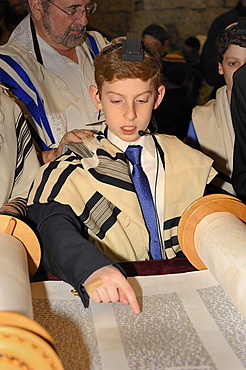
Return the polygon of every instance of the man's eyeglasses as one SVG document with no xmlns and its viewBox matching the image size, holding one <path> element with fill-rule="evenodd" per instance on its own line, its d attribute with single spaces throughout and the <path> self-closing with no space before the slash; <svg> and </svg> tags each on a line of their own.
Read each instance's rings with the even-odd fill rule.
<svg viewBox="0 0 246 370">
<path fill-rule="evenodd" d="M 79 18 L 84 15 L 85 12 L 87 16 L 91 15 L 96 12 L 97 7 L 97 3 L 89 3 L 85 5 L 85 8 L 80 7 L 82 6 L 77 5 L 71 8 L 71 10 L 67 11 L 63 9 L 50 0 L 47 0 L 49 3 L 53 5 L 66 14 L 71 18 L 69 19 L 74 19 Z"/>
</svg>

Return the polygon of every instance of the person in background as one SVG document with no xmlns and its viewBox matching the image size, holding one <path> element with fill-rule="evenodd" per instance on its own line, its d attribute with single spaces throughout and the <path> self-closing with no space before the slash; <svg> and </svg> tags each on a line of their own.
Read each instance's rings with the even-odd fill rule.
<svg viewBox="0 0 246 370">
<path fill-rule="evenodd" d="M 182 55 L 171 53 L 162 58 L 162 72 L 164 77 L 163 82 L 166 88 L 165 95 L 159 106 L 154 110 L 153 114 L 157 123 L 157 132 L 177 136 L 180 140 L 184 140 L 187 135 L 188 126 L 191 119 L 192 110 L 196 104 L 196 100 L 189 95 L 187 85 L 186 87 L 187 75 L 187 65 L 185 60 Z"/>
<path fill-rule="evenodd" d="M 224 76 L 218 73 L 217 62 L 216 55 L 217 57 L 216 46 L 216 41 L 217 37 L 221 31 L 223 31 L 226 27 L 235 22 L 241 17 L 246 17 L 246 0 L 241 0 L 237 2 L 235 7 L 224 13 L 218 16 L 212 23 L 209 29 L 207 37 L 203 47 L 200 60 L 201 70 L 203 76 L 209 85 L 214 87 L 214 92 L 211 97 L 215 97 L 215 92 L 218 88 L 223 86 L 225 83 Z"/>
<path fill-rule="evenodd" d="M 232 120 L 235 133 L 234 155 L 233 158 L 232 184 L 236 192 L 236 196 L 246 204 L 246 152 L 245 148 L 246 144 L 246 64 L 245 64 L 235 72 L 233 76 L 233 84 L 231 102 L 231 106 Z"/>
<path fill-rule="evenodd" d="M 95 12 L 97 4 L 86 0 L 67 0 L 28 0 L 29 15 L 17 26 L 11 35 L 8 43 L 0 49 L 0 66 L 3 71 L 0 75 L 0 82 L 5 83 L 23 104 L 27 104 L 26 109 L 30 111 L 36 103 L 35 100 L 29 99 L 26 94 L 30 94 L 30 88 L 40 97 L 36 109 L 41 116 L 40 120 L 34 123 L 35 132 L 33 135 L 36 142 L 41 149 L 43 162 L 49 161 L 59 155 L 62 144 L 81 140 L 81 129 L 90 129 L 85 125 L 100 121 L 98 114 L 89 97 L 88 88 L 94 81 L 93 59 L 100 49 L 105 46 L 105 40 L 98 32 L 86 32 L 89 16 Z"/>
<path fill-rule="evenodd" d="M 232 185 L 231 179 L 233 167 L 233 155 L 235 135 L 232 123 L 231 110 L 231 95 L 233 84 L 233 73 L 240 67 L 246 63 L 246 22 L 242 20 L 226 28 L 217 38 L 218 62 L 218 71 L 223 76 L 227 84 L 220 88 L 216 91 L 216 99 L 212 99 L 206 104 L 202 106 L 196 106 L 193 111 L 186 142 L 190 145 L 201 149 L 207 155 L 214 159 L 214 168 L 218 171 L 218 175 L 212 180 L 210 193 L 228 193 L 235 196 L 235 191 Z"/>
<path fill-rule="evenodd" d="M 184 57 L 187 64 L 187 82 L 189 95 L 194 98 L 197 102 L 202 82 L 202 75 L 200 69 L 200 56 L 199 52 L 200 48 L 200 42 L 197 37 L 193 36 L 189 36 L 184 42 L 182 50 L 182 53 Z"/>
<path fill-rule="evenodd" d="M 0 18 L 0 45 L 1 45 L 5 44 L 8 40 L 10 36 L 10 35 L 15 28 L 22 20 L 28 13 L 23 1 L 24 0 L 5 0 L 3 4 L 4 8 L 2 14 Z"/>
<path fill-rule="evenodd" d="M 152 111 L 159 105 L 163 97 L 165 89 L 161 79 L 161 66 L 155 56 L 144 51 L 140 41 L 130 40 L 128 50 L 128 40 L 120 38 L 114 41 L 97 55 L 94 61 L 96 85 L 90 87 L 91 98 L 98 110 L 103 109 L 106 122 L 101 126 L 101 131 L 91 137 L 85 137 L 82 142 L 68 145 L 65 153 L 55 161 L 42 167 L 36 178 L 28 199 L 28 217 L 35 227 L 42 244 L 43 254 L 43 263 L 48 271 L 73 285 L 83 301 L 87 284 L 97 282 L 99 283 L 89 295 L 94 302 L 114 302 L 119 300 L 124 304 L 130 304 L 134 313 L 140 311 L 134 293 L 117 262 L 124 261 L 171 258 L 183 255 L 178 243 L 177 234 L 177 226 L 182 213 L 191 202 L 203 195 L 207 184 L 215 176 L 215 171 L 212 167 L 212 160 L 199 151 L 194 150 L 173 136 L 153 134 L 150 131 Z"/>
<path fill-rule="evenodd" d="M 147 48 L 148 49 L 157 56 L 161 58 L 162 57 L 169 51 L 169 36 L 167 28 L 158 24 L 153 23 L 145 28 L 142 33 L 142 40 L 144 44 Z"/>
</svg>

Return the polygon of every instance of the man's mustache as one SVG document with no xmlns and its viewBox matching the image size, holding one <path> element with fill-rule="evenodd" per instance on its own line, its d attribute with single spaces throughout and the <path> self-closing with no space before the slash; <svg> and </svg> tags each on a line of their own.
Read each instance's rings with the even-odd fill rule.
<svg viewBox="0 0 246 370">
<path fill-rule="evenodd" d="M 86 26 L 78 25 L 72 25 L 69 27 L 69 31 L 84 31 L 86 30 Z"/>
</svg>

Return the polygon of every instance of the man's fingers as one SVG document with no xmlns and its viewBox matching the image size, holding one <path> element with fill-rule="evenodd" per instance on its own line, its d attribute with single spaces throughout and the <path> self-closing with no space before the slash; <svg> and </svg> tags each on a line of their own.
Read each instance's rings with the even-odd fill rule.
<svg viewBox="0 0 246 370">
<path fill-rule="evenodd" d="M 93 132 L 89 130 L 83 130 L 85 129 L 76 131 L 76 135 L 80 136 L 81 138 L 81 136 L 84 137 L 85 135 L 89 135 L 92 136 L 93 134 Z"/>
<path fill-rule="evenodd" d="M 85 129 L 81 130 L 79 129 L 75 129 L 72 131 L 70 132 L 79 139 L 80 139 L 80 140 L 89 135 L 90 136 L 94 135 L 93 134 L 93 132 L 88 130 L 83 130 Z"/>
<path fill-rule="evenodd" d="M 67 132 L 63 137 L 60 143 L 60 145 L 68 144 L 71 143 L 75 142 L 79 142 L 84 138 L 89 135 L 90 136 L 94 135 L 92 134 L 94 133 L 88 130 L 80 129 L 74 129 L 74 130 Z"/>
</svg>

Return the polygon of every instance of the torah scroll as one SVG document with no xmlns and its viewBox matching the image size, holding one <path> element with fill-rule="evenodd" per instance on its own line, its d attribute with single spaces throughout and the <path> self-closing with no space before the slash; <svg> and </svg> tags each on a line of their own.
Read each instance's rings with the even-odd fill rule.
<svg viewBox="0 0 246 370">
<path fill-rule="evenodd" d="M 246 206 L 239 200 L 231 196 L 217 194 L 203 197 L 191 204 L 186 210 L 182 216 L 179 224 L 178 235 L 180 245 L 184 253 L 189 260 L 197 269 L 202 270 L 208 268 L 213 275 L 230 297 L 234 304 L 244 316 L 246 319 L 246 213 Z"/>
<path fill-rule="evenodd" d="M 33 320 L 33 316 L 31 292 L 29 278 L 35 273 L 40 261 L 40 247 L 37 238 L 31 229 L 22 221 L 14 217 L 6 215 L 0 215 L 0 324 L 0 369 L 16 369 L 25 368 L 39 370 L 45 369 L 49 370 L 53 369 L 62 370 L 63 367 L 55 350 L 53 340 L 44 328 Z"/>
</svg>

